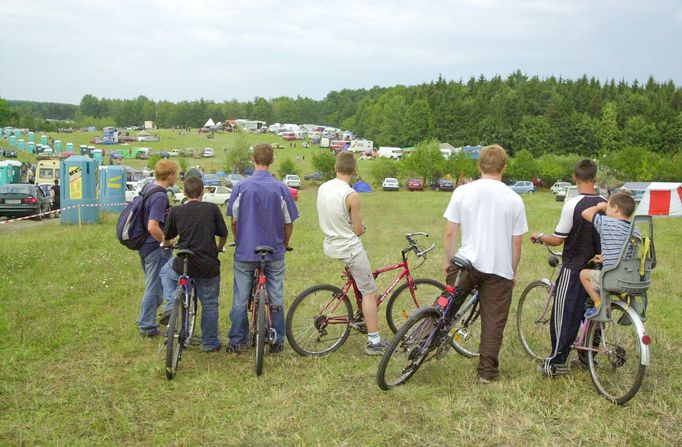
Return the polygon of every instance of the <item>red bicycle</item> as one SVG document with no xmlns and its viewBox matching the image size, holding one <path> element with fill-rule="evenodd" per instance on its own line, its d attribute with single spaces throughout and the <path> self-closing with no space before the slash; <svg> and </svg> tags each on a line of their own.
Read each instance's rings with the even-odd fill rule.
<svg viewBox="0 0 682 447">
<path fill-rule="evenodd" d="M 361 304 L 362 296 L 349 270 L 346 268 L 342 277 L 346 282 L 341 288 L 327 284 L 321 284 L 310 287 L 299 294 L 292 304 L 287 314 L 286 323 L 286 333 L 289 344 L 301 356 L 321 356 L 334 351 L 344 344 L 352 328 L 362 333 L 367 332 L 361 313 Z M 383 273 L 399 269 L 399 274 L 377 299 L 377 307 L 391 294 L 387 304 L 386 317 L 388 325 L 395 334 L 408 318 L 410 311 L 435 300 L 444 289 L 444 285 L 436 280 L 428 278 L 413 279 L 408 262 L 408 254 L 412 252 L 423 261 L 414 269 L 419 268 L 426 260 L 426 254 L 435 248 L 435 242 L 427 249 L 423 249 L 414 238 L 420 236 L 429 237 L 423 232 L 405 234 L 409 246 L 401 250 L 402 262 L 375 270 L 372 275 L 376 278 Z M 348 295 L 352 290 L 358 310 L 354 311 Z"/>
</svg>

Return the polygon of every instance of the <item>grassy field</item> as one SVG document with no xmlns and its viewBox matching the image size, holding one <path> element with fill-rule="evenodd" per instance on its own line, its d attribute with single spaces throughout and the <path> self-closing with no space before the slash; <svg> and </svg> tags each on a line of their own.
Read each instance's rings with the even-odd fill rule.
<svg viewBox="0 0 682 447">
<path fill-rule="evenodd" d="M 28 229 L 10 225 L 0 226 L 0 355 L 0 445 L 446 445 L 682 445 L 682 410 L 681 285 L 675 281 L 674 264 L 680 257 L 681 220 L 656 219 L 656 237 L 659 265 L 655 272 L 647 324 L 652 340 L 652 362 L 641 390 L 626 407 L 613 406 L 597 394 L 586 371 L 579 370 L 559 379 L 542 379 L 516 339 L 513 309 L 524 284 L 549 273 L 544 248 L 525 242 L 520 273 L 521 287 L 517 288 L 501 355 L 501 381 L 488 385 L 478 385 L 474 361 L 451 353 L 442 361 L 425 365 L 407 385 L 384 393 L 374 384 L 378 358 L 363 354 L 364 336 L 353 335 L 339 351 L 323 359 L 301 358 L 289 348 L 276 357 L 266 356 L 264 374 L 256 379 L 251 355 L 235 357 L 223 353 L 205 354 L 195 347 L 185 353 L 174 381 L 165 380 L 163 355 L 158 354 L 159 342 L 139 339 L 135 323 L 144 281 L 137 256 L 114 240 L 114 216 L 104 216 L 100 224 L 79 227 L 61 225 L 54 219 Z M 450 195 L 443 192 L 363 194 L 363 212 L 369 231 L 363 238 L 374 267 L 398 260 L 406 232 L 427 231 L 439 246 L 415 276 L 441 278 L 443 213 Z M 287 257 L 286 304 L 308 286 L 321 282 L 340 283 L 341 265 L 324 259 L 321 249 L 322 237 L 316 222 L 315 187 L 308 186 L 300 192 L 301 218 L 296 222 L 293 240 L 295 251 Z M 561 208 L 548 192 L 525 197 L 530 229 L 551 231 Z M 232 294 L 231 252 L 223 256 L 220 329 L 223 342 L 227 332 Z M 380 278 L 379 287 L 386 286 L 390 278 Z M 383 323 L 382 334 L 388 336 L 388 327 Z"/>
</svg>

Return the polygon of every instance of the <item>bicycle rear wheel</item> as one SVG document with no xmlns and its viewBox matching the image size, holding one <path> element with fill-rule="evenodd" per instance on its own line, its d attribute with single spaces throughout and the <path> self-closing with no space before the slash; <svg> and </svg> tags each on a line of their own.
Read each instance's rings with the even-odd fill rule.
<svg viewBox="0 0 682 447">
<path fill-rule="evenodd" d="M 466 310 L 461 318 L 456 322 L 451 331 L 453 335 L 451 342 L 451 346 L 460 354 L 468 358 L 479 357 L 479 348 L 481 337 L 480 310 L 479 302 L 477 301 Z"/>
<path fill-rule="evenodd" d="M 255 368 L 255 372 L 257 376 L 262 375 L 264 357 L 265 341 L 267 329 L 267 317 L 265 309 L 266 305 L 266 300 L 265 293 L 262 289 L 258 289 L 256 298 L 254 302 L 256 317 L 255 348 L 254 352 Z"/>
<path fill-rule="evenodd" d="M 611 311 L 611 320 L 607 322 L 591 322 L 587 333 L 586 346 L 594 346 L 599 351 L 588 351 L 588 364 L 592 380 L 598 392 L 608 400 L 621 405 L 632 399 L 641 386 L 644 376 L 646 366 L 642 364 L 642 354 L 640 342 L 644 334 L 635 323 L 633 319 L 638 319 L 633 310 L 630 314 L 620 302 L 612 302 Z"/>
<path fill-rule="evenodd" d="M 405 383 L 414 375 L 425 360 L 427 356 L 439 343 L 439 336 L 433 332 L 440 330 L 438 326 L 440 314 L 435 308 L 426 307 L 421 309 L 406 322 L 392 340 L 381 359 L 377 373 L 377 385 L 385 391 L 391 388 Z"/>
<path fill-rule="evenodd" d="M 392 294 L 387 301 L 386 314 L 386 318 L 389 328 L 396 334 L 409 318 L 409 313 L 422 306 L 432 304 L 446 287 L 437 280 L 426 278 L 413 279 L 414 285 L 414 295 L 410 289 L 409 285 L 405 280 Z"/>
<path fill-rule="evenodd" d="M 334 351 L 343 345 L 349 334 L 352 317 L 352 307 L 348 298 L 339 288 L 329 285 L 316 285 L 305 290 L 295 299 L 288 311 L 286 321 L 286 333 L 289 344 L 299 354 L 303 356 L 321 356 Z"/>
<path fill-rule="evenodd" d="M 184 296 L 184 290 L 179 286 L 174 293 L 174 302 L 170 317 L 166 335 L 166 376 L 168 380 L 172 380 L 175 376 L 183 347 L 183 322 L 184 308 L 183 304 Z"/>
<path fill-rule="evenodd" d="M 530 283 L 521 294 L 517 307 L 516 317 L 518 337 L 526 353 L 534 360 L 543 360 L 551 354 L 552 348 L 550 334 L 550 322 L 554 301 L 550 293 L 550 286 L 544 282 L 539 280 Z"/>
<path fill-rule="evenodd" d="M 196 286 L 193 286 L 192 289 L 190 301 L 190 306 L 188 310 L 188 324 L 187 335 L 183 347 L 186 348 L 191 344 L 196 326 L 196 319 L 198 311 L 198 299 Z"/>
</svg>

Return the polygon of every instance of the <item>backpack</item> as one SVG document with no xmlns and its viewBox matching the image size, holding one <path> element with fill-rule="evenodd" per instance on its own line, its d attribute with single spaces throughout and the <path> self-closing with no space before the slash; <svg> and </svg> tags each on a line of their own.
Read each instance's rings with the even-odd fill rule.
<svg viewBox="0 0 682 447">
<path fill-rule="evenodd" d="M 165 192 L 165 189 L 157 185 L 150 188 L 143 194 L 136 196 L 124 209 L 118 217 L 116 232 L 117 232 L 117 237 L 120 243 L 132 250 L 139 250 L 143 244 L 148 234 L 149 234 L 144 224 L 144 206 L 145 200 L 153 194 L 159 192 Z"/>
</svg>

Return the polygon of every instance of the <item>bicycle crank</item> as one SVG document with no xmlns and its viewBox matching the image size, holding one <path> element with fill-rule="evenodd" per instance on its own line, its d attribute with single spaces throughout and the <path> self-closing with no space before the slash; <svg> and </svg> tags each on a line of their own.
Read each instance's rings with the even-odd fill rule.
<svg viewBox="0 0 682 447">
<path fill-rule="evenodd" d="M 440 343 L 438 348 L 436 352 L 436 359 L 441 360 L 445 357 L 449 350 L 451 346 L 451 342 L 452 338 L 450 335 L 446 335 Z"/>
</svg>

